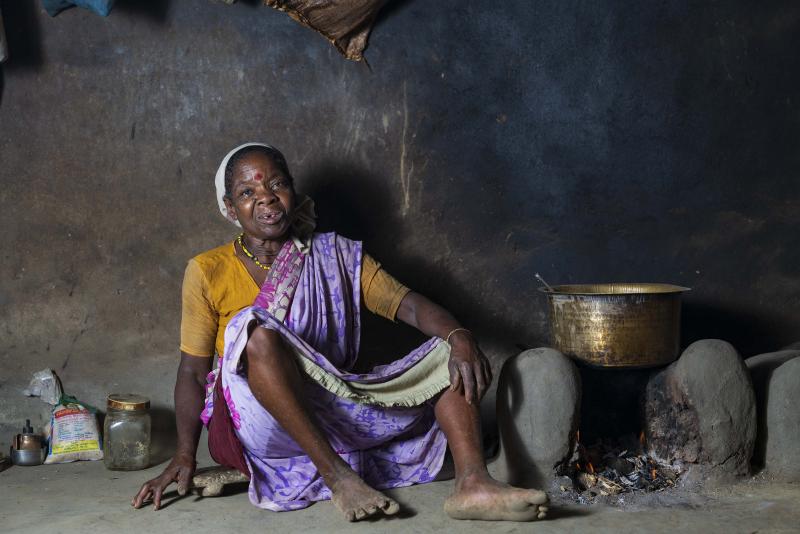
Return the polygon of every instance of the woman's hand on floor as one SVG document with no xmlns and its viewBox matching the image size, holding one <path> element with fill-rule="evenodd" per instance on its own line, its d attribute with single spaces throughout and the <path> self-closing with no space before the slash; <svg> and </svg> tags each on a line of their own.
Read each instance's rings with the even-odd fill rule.
<svg viewBox="0 0 800 534">
<path fill-rule="evenodd" d="M 477 404 L 483 397 L 492 381 L 492 375 L 490 363 L 477 344 L 471 333 L 465 330 L 454 332 L 450 338 L 451 351 L 448 366 L 452 391 L 462 390 L 466 400 L 470 404 Z"/>
<path fill-rule="evenodd" d="M 166 468 L 161 475 L 146 482 L 131 503 L 134 508 L 139 508 L 150 499 L 154 505 L 154 510 L 160 509 L 162 496 L 165 489 L 173 482 L 177 482 L 179 495 L 183 496 L 188 492 L 196 466 L 196 461 L 192 455 L 177 453 Z"/>
</svg>

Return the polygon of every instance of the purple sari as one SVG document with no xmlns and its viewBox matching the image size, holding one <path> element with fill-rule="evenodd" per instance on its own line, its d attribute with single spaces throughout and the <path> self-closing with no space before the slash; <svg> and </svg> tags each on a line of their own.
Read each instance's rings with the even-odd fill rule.
<svg viewBox="0 0 800 534">
<path fill-rule="evenodd" d="M 361 243 L 328 233 L 314 235 L 306 255 L 296 242 L 288 241 L 274 264 L 252 307 L 245 308 L 232 319 L 225 332 L 225 357 L 220 359 L 219 368 L 210 375 L 206 407 L 202 416 L 206 425 L 211 419 L 218 449 L 220 429 L 216 422 L 224 417 L 241 445 L 242 463 L 250 473 L 249 499 L 257 506 L 276 511 L 294 510 L 309 506 L 313 501 L 330 499 L 331 493 L 308 456 L 254 397 L 239 364 L 251 324 L 278 331 L 296 354 L 346 383 L 359 384 L 384 383 L 404 374 L 425 358 L 442 340 L 434 337 L 401 359 L 365 374 L 350 373 L 358 356 L 360 336 L 360 281 L 362 252 Z M 319 383 L 310 379 L 305 382 L 305 397 L 334 450 L 369 484 L 379 490 L 432 481 L 441 468 L 447 444 L 444 435 L 435 420 L 431 400 L 415 406 L 388 406 L 372 405 L 333 394 Z M 215 391 L 217 404 L 224 398 L 226 405 L 220 411 L 214 409 Z"/>
</svg>

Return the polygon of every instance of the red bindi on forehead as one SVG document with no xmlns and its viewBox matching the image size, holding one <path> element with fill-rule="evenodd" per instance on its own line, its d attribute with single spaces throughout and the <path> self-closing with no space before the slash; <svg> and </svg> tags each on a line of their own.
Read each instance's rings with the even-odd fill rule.
<svg viewBox="0 0 800 534">
<path fill-rule="evenodd" d="M 253 176 L 254 181 L 255 180 L 258 181 L 262 181 L 264 177 L 262 173 L 258 172 Z"/>
</svg>

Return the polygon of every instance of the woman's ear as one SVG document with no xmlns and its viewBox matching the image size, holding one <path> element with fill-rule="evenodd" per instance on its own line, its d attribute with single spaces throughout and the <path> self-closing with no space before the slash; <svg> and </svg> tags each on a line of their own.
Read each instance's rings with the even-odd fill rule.
<svg viewBox="0 0 800 534">
<path fill-rule="evenodd" d="M 229 197 L 224 197 L 223 199 L 226 209 L 226 216 L 230 221 L 235 222 L 238 220 L 235 210 L 231 201 Z"/>
</svg>

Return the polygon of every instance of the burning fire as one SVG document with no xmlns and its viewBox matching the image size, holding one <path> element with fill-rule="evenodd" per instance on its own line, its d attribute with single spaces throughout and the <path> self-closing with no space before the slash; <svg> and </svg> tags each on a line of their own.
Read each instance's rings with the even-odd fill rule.
<svg viewBox="0 0 800 534">
<path fill-rule="evenodd" d="M 613 496 L 635 491 L 660 491 L 669 487 L 674 487 L 680 473 L 668 465 L 659 463 L 646 452 L 647 439 L 645 431 L 641 430 L 638 435 L 634 433 L 615 439 L 589 438 L 596 441 L 589 445 L 580 443 L 580 431 L 576 431 L 576 452 L 570 462 L 560 467 L 562 474 L 572 478 L 572 490 L 579 494 L 581 499 L 591 500 L 598 496 Z M 636 450 L 637 435 L 641 449 Z M 562 491 L 570 491 L 566 485 L 561 487 Z"/>
</svg>

